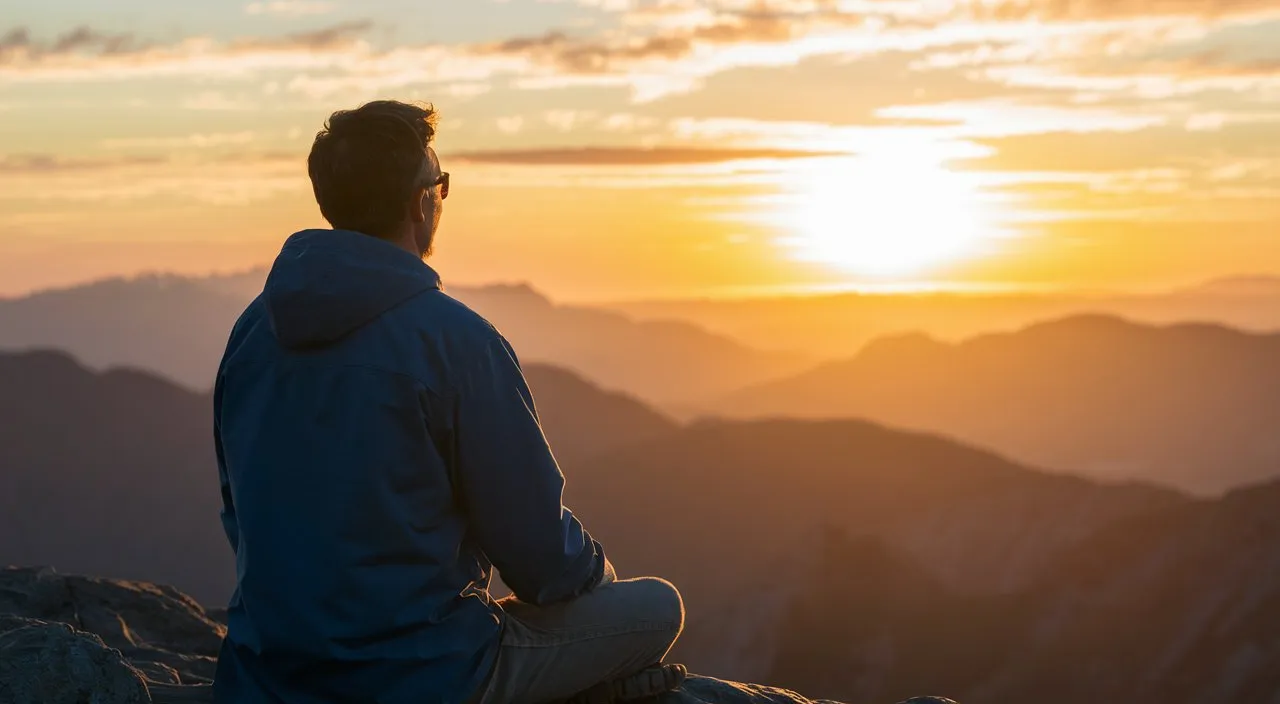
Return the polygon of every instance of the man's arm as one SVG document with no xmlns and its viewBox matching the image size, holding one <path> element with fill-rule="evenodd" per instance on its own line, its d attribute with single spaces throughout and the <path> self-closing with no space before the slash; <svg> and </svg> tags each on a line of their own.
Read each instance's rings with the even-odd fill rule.
<svg viewBox="0 0 1280 704">
<path fill-rule="evenodd" d="M 511 346 L 500 337 L 487 344 L 470 363 L 459 381 L 455 423 L 457 474 L 463 503 L 480 546 L 520 600 L 539 605 L 566 600 L 596 587 L 604 578 L 606 562 L 603 550 L 562 502 L 564 479 L 540 427 L 530 391 Z"/>
<path fill-rule="evenodd" d="M 239 534 L 226 465 L 222 440 L 221 425 L 221 411 L 223 391 L 223 378 L 220 371 L 215 384 L 213 413 L 214 417 L 214 436 L 215 450 L 221 491 L 222 505 L 220 515 L 224 531 L 231 545 L 233 551 L 238 550 Z"/>
</svg>

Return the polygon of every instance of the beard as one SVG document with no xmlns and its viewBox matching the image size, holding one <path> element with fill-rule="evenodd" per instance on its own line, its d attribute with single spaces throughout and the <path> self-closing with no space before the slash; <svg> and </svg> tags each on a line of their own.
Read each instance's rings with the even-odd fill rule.
<svg viewBox="0 0 1280 704">
<path fill-rule="evenodd" d="M 434 252 L 434 246 L 441 215 L 441 209 L 438 203 L 433 212 L 429 228 L 422 232 L 415 235 L 415 244 L 423 259 L 429 258 Z"/>
</svg>

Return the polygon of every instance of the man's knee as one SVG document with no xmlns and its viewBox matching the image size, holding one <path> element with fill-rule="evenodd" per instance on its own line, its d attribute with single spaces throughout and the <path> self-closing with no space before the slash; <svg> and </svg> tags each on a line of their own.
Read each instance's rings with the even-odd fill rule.
<svg viewBox="0 0 1280 704">
<path fill-rule="evenodd" d="M 645 666 L 662 660 L 674 645 L 683 630 L 684 618 L 684 608 L 682 598 L 676 587 L 666 580 L 649 577 L 618 582 L 613 585 L 626 595 L 624 599 L 625 607 L 633 619 L 644 624 L 632 637 L 638 666 Z"/>
<path fill-rule="evenodd" d="M 682 598 L 677 588 L 666 580 L 654 577 L 645 577 L 619 583 L 631 591 L 634 607 L 638 613 L 642 613 L 647 620 L 663 625 L 678 634 L 682 630 L 684 622 L 684 607 Z"/>
<path fill-rule="evenodd" d="M 682 596 L 676 587 L 671 583 L 662 579 L 654 578 L 656 595 L 657 609 L 664 619 L 674 624 L 676 631 L 682 630 L 684 624 L 685 614 Z"/>
</svg>

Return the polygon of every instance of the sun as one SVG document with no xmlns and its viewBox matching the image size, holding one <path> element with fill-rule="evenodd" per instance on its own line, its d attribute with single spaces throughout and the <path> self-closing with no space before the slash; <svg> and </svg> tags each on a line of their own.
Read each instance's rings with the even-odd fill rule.
<svg viewBox="0 0 1280 704">
<path fill-rule="evenodd" d="M 999 232 L 992 220 L 989 204 L 976 180 L 968 175 L 948 170 L 941 161 L 923 156 L 898 153 L 827 160 L 797 173 L 775 216 L 786 234 L 780 240 L 798 260 L 823 263 L 855 274 L 880 278 L 894 278 L 928 273 L 950 263 L 984 255 Z"/>
</svg>

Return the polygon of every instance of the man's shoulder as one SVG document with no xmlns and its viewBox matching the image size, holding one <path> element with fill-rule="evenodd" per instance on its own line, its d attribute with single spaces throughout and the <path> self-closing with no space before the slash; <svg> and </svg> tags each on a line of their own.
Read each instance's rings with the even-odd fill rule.
<svg viewBox="0 0 1280 704">
<path fill-rule="evenodd" d="M 263 325 L 267 324 L 267 317 L 260 293 L 246 307 L 240 314 L 230 330 L 224 356 L 224 363 L 243 343 L 248 336 Z"/>
<path fill-rule="evenodd" d="M 432 336 L 471 341 L 485 344 L 501 337 L 497 328 L 481 315 L 459 300 L 438 289 L 431 289 L 412 298 L 402 310 L 410 319 L 413 325 L 433 334 Z"/>
<path fill-rule="evenodd" d="M 416 337 L 416 343 L 410 347 L 419 353 L 402 362 L 408 374 L 423 379 L 439 379 L 452 388 L 458 386 L 467 369 L 486 357 L 486 351 L 496 344 L 506 344 L 503 336 L 490 322 L 462 302 L 436 288 L 419 294 L 394 310 L 383 321 L 393 327 L 396 336 L 408 333 Z"/>
</svg>

